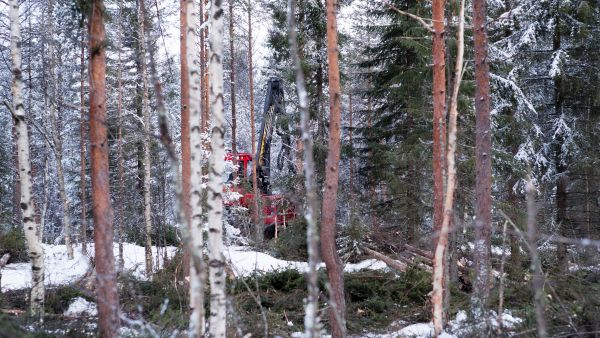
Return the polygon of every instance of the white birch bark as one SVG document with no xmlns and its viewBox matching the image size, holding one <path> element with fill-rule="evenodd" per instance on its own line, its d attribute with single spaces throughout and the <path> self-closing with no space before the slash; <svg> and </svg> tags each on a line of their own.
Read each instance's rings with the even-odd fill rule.
<svg viewBox="0 0 600 338">
<path fill-rule="evenodd" d="M 442 223 L 436 248 L 435 247 L 433 266 L 433 289 L 432 294 L 433 316 L 433 323 L 436 338 L 443 331 L 444 323 L 444 314 L 443 297 L 446 284 L 444 279 L 448 240 L 450 221 L 452 217 L 454 198 L 454 194 L 456 186 L 456 173 L 455 160 L 458 110 L 457 105 L 458 94 L 462 77 L 464 46 L 464 7 L 465 1 L 461 0 L 457 44 L 457 53 L 455 69 L 455 80 L 450 104 L 449 113 L 448 148 L 446 161 L 448 166 L 446 191 L 444 201 L 444 210 Z"/>
<path fill-rule="evenodd" d="M 209 160 L 209 177 L 207 187 L 208 191 L 207 197 L 208 219 L 209 230 L 208 237 L 209 273 L 210 281 L 210 316 L 209 337 L 226 337 L 226 329 L 225 262 L 223 251 L 223 226 L 222 221 L 223 209 L 222 196 L 223 186 L 222 177 L 224 170 L 224 118 L 223 95 L 223 71 L 222 62 L 223 40 L 223 17 L 222 0 L 212 0 L 210 11 L 209 58 L 210 108 L 213 123 L 211 137 L 211 152 Z"/>
<path fill-rule="evenodd" d="M 139 0 L 140 4 L 138 14 L 139 27 L 138 28 L 139 36 L 142 84 L 142 103 L 144 142 L 143 146 L 144 150 L 144 212 L 145 234 L 145 256 L 146 274 L 149 276 L 152 272 L 152 244 L 151 240 L 152 226 L 151 191 L 151 167 L 150 148 L 151 138 L 149 105 L 148 80 L 146 58 L 145 33 L 144 24 L 145 15 L 144 10 L 145 6 L 141 2 L 145 0 Z"/>
<path fill-rule="evenodd" d="M 289 42 L 296 75 L 296 87 L 298 95 L 299 107 L 301 115 L 301 137 L 303 144 L 304 166 L 306 197 L 306 206 L 304 217 L 307 222 L 307 245 L 309 258 L 308 261 L 308 297 L 306 301 L 305 308 L 304 324 L 305 328 L 305 337 L 313 338 L 320 337 L 320 326 L 317 314 L 319 293 L 317 272 L 319 261 L 319 239 L 317 225 L 318 199 L 316 189 L 315 168 L 313 156 L 313 148 L 312 135 L 310 127 L 310 120 L 308 94 L 302 69 L 298 48 L 295 18 L 295 14 L 296 0 L 289 0 L 288 9 Z"/>
<path fill-rule="evenodd" d="M 70 207 L 66 192 L 63 166 L 62 163 L 62 139 L 58 129 L 56 99 L 57 99 L 56 76 L 56 68 L 54 42 L 54 31 L 53 18 L 54 0 L 48 1 L 48 16 L 47 20 L 48 30 L 48 39 L 49 71 L 49 87 L 50 93 L 49 106 L 52 135 L 53 148 L 56 162 L 59 187 L 59 194 L 61 201 L 63 212 L 63 233 L 68 259 L 73 259 L 73 250 L 71 238 L 71 222 L 69 213 Z"/>
<path fill-rule="evenodd" d="M 20 206 L 22 210 L 22 221 L 27 244 L 28 255 L 31 260 L 32 274 L 32 287 L 30 297 L 30 311 L 32 316 L 42 319 L 44 311 L 44 255 L 39 238 L 36 233 L 36 228 L 34 210 L 31 193 L 32 185 L 28 134 L 22 95 L 23 86 L 21 64 L 21 38 L 19 16 L 19 0 L 10 0 L 10 11 L 11 47 L 12 69 L 13 80 L 11 88 L 12 94 L 12 107 L 16 125 L 17 146 L 20 175 L 20 183 L 21 193 Z"/>
<path fill-rule="evenodd" d="M 200 63 L 193 47 L 197 45 L 196 32 L 198 22 L 196 6 L 194 0 L 186 0 L 187 31 L 185 32 L 187 43 L 186 55 L 189 75 L 190 102 L 189 106 L 190 140 L 191 175 L 190 182 L 191 226 L 190 231 L 192 246 L 192 257 L 203 257 L 203 227 L 202 200 L 202 164 L 205 157 L 203 149 L 203 143 L 201 125 L 201 96 L 196 94 L 200 92 Z M 204 336 L 205 321 L 203 273 L 204 275 L 203 259 L 190 259 L 190 306 L 191 310 L 189 332 L 189 337 L 197 338 Z"/>
</svg>

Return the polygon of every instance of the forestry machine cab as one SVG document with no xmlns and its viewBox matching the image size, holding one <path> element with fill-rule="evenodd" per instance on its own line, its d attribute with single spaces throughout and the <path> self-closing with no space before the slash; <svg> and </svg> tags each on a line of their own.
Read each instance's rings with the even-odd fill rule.
<svg viewBox="0 0 600 338">
<path fill-rule="evenodd" d="M 263 118 L 255 154 L 240 152 L 235 154 L 228 152 L 225 160 L 238 162 L 237 181 L 229 180 L 237 183 L 230 187 L 229 191 L 240 193 L 239 199 L 231 200 L 225 203 L 229 206 L 242 206 L 250 209 L 254 207 L 254 194 L 252 188 L 251 167 L 251 161 L 256 159 L 257 185 L 258 190 L 261 195 L 262 219 L 265 226 L 265 238 L 277 238 L 279 226 L 286 227 L 287 223 L 296 217 L 293 205 L 281 195 L 272 194 L 270 177 L 271 173 L 271 145 L 273 137 L 273 130 L 276 129 L 282 140 L 282 150 L 277 157 L 277 169 L 281 170 L 290 153 L 290 140 L 289 129 L 285 120 L 284 93 L 281 78 L 271 78 L 268 83 L 267 94 L 264 105 Z M 293 171 L 293 165 L 289 165 L 289 169 Z"/>
</svg>

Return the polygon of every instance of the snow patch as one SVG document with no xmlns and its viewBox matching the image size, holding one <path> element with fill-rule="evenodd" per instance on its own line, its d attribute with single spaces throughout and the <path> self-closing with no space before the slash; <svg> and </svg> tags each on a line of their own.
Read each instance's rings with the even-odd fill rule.
<svg viewBox="0 0 600 338">
<path fill-rule="evenodd" d="M 68 308 L 64 313 L 65 316 L 70 316 L 72 317 L 84 315 L 91 316 L 97 316 L 98 312 L 96 304 L 92 302 L 88 302 L 88 301 L 81 297 L 76 297 L 71 303 Z"/>
</svg>

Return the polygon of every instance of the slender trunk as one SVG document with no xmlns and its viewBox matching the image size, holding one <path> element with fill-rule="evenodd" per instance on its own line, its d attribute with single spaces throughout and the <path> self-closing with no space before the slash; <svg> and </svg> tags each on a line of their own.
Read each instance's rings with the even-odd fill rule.
<svg viewBox="0 0 600 338">
<path fill-rule="evenodd" d="M 350 149 L 349 164 L 349 184 L 350 200 L 351 198 L 350 205 L 350 209 L 351 217 L 355 216 L 354 215 L 354 165 L 353 158 L 354 160 L 353 145 L 353 102 L 352 89 L 350 85 L 348 97 L 349 99 L 349 128 L 348 132 L 349 136 L 349 145 Z"/>
<path fill-rule="evenodd" d="M 80 72 L 80 159 L 81 163 L 80 174 L 80 181 L 81 227 L 80 232 L 81 236 L 82 254 L 87 256 L 87 210 L 86 187 L 86 144 L 87 146 L 86 137 L 86 131 L 85 124 L 86 126 L 85 93 L 85 32 L 82 27 L 81 34 Z"/>
<path fill-rule="evenodd" d="M 204 59 L 204 83 L 205 83 L 203 96 L 204 94 L 203 125 L 203 131 L 205 134 L 205 138 L 208 138 L 208 134 L 210 125 L 210 114 L 209 89 L 209 83 L 210 73 L 208 65 L 209 60 L 208 59 L 209 51 L 207 47 L 207 43 L 209 31 L 208 26 L 204 28 L 204 32 L 203 37 L 205 42 L 204 45 L 204 51 L 203 55 Z M 209 19 L 208 8 L 209 0 L 204 0 L 204 20 L 205 24 Z M 205 142 L 205 147 L 208 152 L 210 147 L 210 143 L 207 139 Z M 203 161 L 207 162 L 207 158 Z"/>
<path fill-rule="evenodd" d="M 191 223 L 190 228 L 193 255 L 203 257 L 203 234 L 204 220 L 202 206 L 202 171 L 204 155 L 201 125 L 201 97 L 197 95 L 190 95 L 189 108 L 190 114 L 189 118 L 191 167 L 190 190 Z M 190 306 L 191 310 L 189 332 L 190 337 L 199 338 L 204 336 L 205 322 L 204 297 L 204 287 L 203 276 L 205 269 L 202 259 L 198 266 L 194 260 L 190 267 Z M 198 58 L 198 54 L 193 52 L 192 48 L 188 48 L 185 55 L 188 66 L 188 85 L 192 93 L 197 93 L 200 89 L 200 72 Z M 193 0 L 186 0 L 186 20 L 189 24 L 185 33 L 186 45 L 191 46 L 196 46 L 196 37 L 195 33 L 198 13 Z"/>
<path fill-rule="evenodd" d="M 186 0 L 180 0 L 180 55 L 181 71 L 180 75 L 181 97 L 181 149 L 182 183 L 183 209 L 185 216 L 185 224 L 191 225 L 191 210 L 190 193 L 191 169 L 190 154 L 191 150 L 190 141 L 190 135 L 189 106 L 190 102 L 189 81 L 189 72 L 187 58 L 187 32 L 188 28 L 187 15 L 187 7 Z M 184 249 L 183 263 L 184 275 L 189 277 L 190 255 L 191 253 Z"/>
<path fill-rule="evenodd" d="M 330 294 L 330 305 L 329 312 L 332 334 L 333 338 L 346 337 L 346 307 L 344 293 L 343 267 L 336 246 L 336 211 L 337 199 L 341 136 L 341 97 L 338 52 L 337 22 L 336 15 L 336 0 L 326 0 L 327 20 L 327 42 L 330 107 L 328 150 L 326 164 L 321 221 L 321 250 L 326 266 L 331 287 Z"/>
<path fill-rule="evenodd" d="M 533 276 L 531 285 L 534 293 L 534 302 L 536 317 L 538 337 L 543 338 L 548 337 L 544 315 L 545 311 L 545 305 L 544 278 L 542 270 L 541 260 L 538 253 L 537 246 L 537 229 L 536 216 L 538 212 L 535 196 L 536 192 L 530 177 L 527 183 L 527 237 L 531 258 L 531 268 Z"/>
<path fill-rule="evenodd" d="M 444 161 L 446 136 L 445 127 L 446 119 L 445 115 L 446 105 L 446 63 L 445 38 L 445 25 L 444 21 L 445 5 L 445 0 L 433 0 L 432 9 L 433 27 L 434 31 L 433 36 L 433 137 L 433 210 L 434 248 L 436 245 L 443 217 L 444 200 L 443 196 L 444 192 Z"/>
<path fill-rule="evenodd" d="M 486 22 L 486 9 L 485 0 L 473 0 L 474 45 L 475 51 L 475 110 L 476 124 L 475 151 L 476 155 L 475 164 L 476 173 L 475 184 L 475 245 L 474 250 L 475 272 L 474 294 L 472 298 L 472 312 L 475 317 L 487 316 L 486 312 L 488 308 L 490 285 L 491 262 L 490 258 L 491 252 L 491 212 L 492 160 L 490 115 L 489 68 L 487 60 L 487 35 L 485 26 Z"/>
<path fill-rule="evenodd" d="M 117 223 L 118 243 L 119 260 L 118 261 L 118 270 L 122 271 L 124 267 L 124 250 L 123 246 L 124 238 L 124 208 L 125 200 L 124 196 L 125 192 L 125 169 L 123 143 L 123 78 L 122 80 L 123 69 L 122 54 L 121 56 L 122 47 L 123 31 L 122 33 L 123 5 L 122 0 L 119 0 L 119 8 L 117 34 L 117 51 L 118 55 L 117 78 L 117 120 L 118 128 L 117 132 L 118 162 L 117 164 L 118 168 L 119 186 L 118 190 L 119 200 L 119 204 L 117 208 L 117 215 L 116 219 Z"/>
<path fill-rule="evenodd" d="M 211 3 L 210 12 L 211 28 L 209 38 L 210 107 L 211 116 L 213 120 L 211 140 L 211 152 L 209 160 L 209 177 L 207 188 L 208 223 L 209 227 L 208 244 L 210 287 L 210 337 L 226 337 L 226 326 L 225 261 L 223 250 L 223 224 L 222 220 L 223 210 L 222 196 L 223 186 L 222 178 L 224 170 L 224 119 L 223 96 L 223 68 L 221 63 L 223 47 L 223 15 L 222 4 L 221 0 L 216 0 Z"/>
<path fill-rule="evenodd" d="M 231 104 L 231 121 L 232 125 L 231 127 L 232 143 L 233 163 L 235 167 L 237 165 L 237 161 L 235 156 L 237 153 L 237 144 L 236 137 L 237 129 L 236 106 L 235 70 L 235 66 L 234 33 L 234 29 L 233 4 L 233 0 L 229 0 L 229 36 L 230 58 L 230 82 Z M 237 177 L 237 169 L 234 173 Z"/>
<path fill-rule="evenodd" d="M 449 112 L 449 121 L 448 150 L 446 156 L 448 176 L 444 201 L 444 210 L 442 223 L 434 254 L 433 267 L 433 289 L 432 293 L 433 317 L 433 323 L 436 337 L 442 332 L 444 325 L 445 311 L 444 306 L 444 295 L 446 287 L 445 274 L 446 276 L 445 262 L 446 262 L 448 239 L 454 204 L 454 194 L 456 187 L 456 172 L 455 163 L 458 105 L 457 99 L 462 75 L 462 70 L 464 47 L 464 0 L 461 0 L 458 35 L 457 42 L 457 54 L 455 70 L 455 78 Z"/>
<path fill-rule="evenodd" d="M 57 168 L 57 172 L 59 188 L 59 194 L 63 211 L 63 217 L 62 217 L 64 241 L 66 246 L 68 259 L 73 259 L 73 248 L 71 242 L 71 223 L 69 214 L 70 210 L 69 202 L 66 193 L 64 174 L 62 163 L 62 138 L 58 129 L 58 119 L 56 103 L 57 99 L 56 68 L 54 44 L 54 31 L 53 18 L 54 0 L 49 0 L 48 5 L 48 16 L 47 21 L 48 43 L 49 65 L 49 85 L 50 93 L 49 106 L 52 135 L 52 139 Z"/>
<path fill-rule="evenodd" d="M 207 130 L 206 126 L 204 125 L 206 121 L 205 115 L 208 110 L 208 106 L 206 104 L 205 94 L 207 93 L 206 87 L 207 87 L 205 75 L 206 75 L 206 50 L 205 33 L 207 29 L 206 27 L 203 27 L 205 22 L 205 17 L 204 0 L 199 0 L 199 19 L 201 28 L 199 33 L 200 41 L 200 53 L 199 57 L 200 67 L 200 96 L 201 114 L 200 121 L 201 131 L 204 132 Z"/>
<path fill-rule="evenodd" d="M 112 212 L 109 187 L 109 173 L 106 102 L 105 82 L 106 76 L 105 34 L 103 18 L 105 8 L 102 0 L 93 0 L 89 24 L 90 56 L 90 133 L 91 155 L 91 172 L 93 208 L 93 215 L 95 231 L 95 252 L 97 299 L 99 318 L 99 330 L 101 337 L 111 338 L 116 337 L 119 326 L 119 305 L 116 280 L 115 263 L 113 252 Z"/>
<path fill-rule="evenodd" d="M 567 211 L 567 176 L 566 174 L 567 168 L 563 154 L 562 148 L 564 144 L 564 135 L 556 132 L 554 148 L 554 162 L 556 169 L 556 223 L 559 228 L 559 235 L 567 237 L 569 235 L 567 231 L 568 226 Z M 562 118 L 563 108 L 563 88 L 561 75 L 554 76 L 554 112 L 556 118 Z M 559 268 L 563 271 L 567 270 L 568 257 L 567 246 L 565 243 L 557 243 L 557 259 Z M 561 36 L 560 25 L 556 24 L 554 29 L 553 42 L 553 50 L 556 54 L 561 48 Z M 554 20 L 561 20 L 558 16 Z"/>
<path fill-rule="evenodd" d="M 255 127 L 254 94 L 253 60 L 252 24 L 252 4 L 250 0 L 248 2 L 248 63 L 250 99 L 250 114 L 251 132 L 252 154 L 256 154 L 256 136 Z M 260 210 L 259 203 L 261 198 L 262 198 L 258 188 L 257 179 L 257 165 L 258 159 L 254 159 L 252 162 L 252 173 L 253 203 L 252 217 L 255 228 L 255 241 L 258 243 L 262 242 L 263 236 L 263 228 L 262 224 L 259 224 L 259 216 Z"/>
<path fill-rule="evenodd" d="M 21 225 L 22 217 L 22 212 L 20 206 L 20 201 L 21 195 L 20 188 L 21 184 L 20 181 L 20 177 L 18 161 L 18 151 L 17 122 L 13 117 L 13 126 L 12 130 L 13 142 L 13 164 L 15 169 L 13 173 L 13 180 L 12 184 L 13 188 L 13 197 L 12 201 L 13 205 L 13 227 L 15 228 Z"/>
<path fill-rule="evenodd" d="M 44 253 L 39 238 L 36 233 L 35 211 L 32 199 L 32 182 L 28 132 L 22 95 L 23 86 L 21 64 L 21 38 L 18 0 L 11 0 L 9 4 L 10 10 L 10 25 L 11 37 L 10 46 L 12 65 L 12 82 L 11 86 L 12 100 L 12 107 L 17 139 L 18 167 L 20 171 L 20 206 L 22 214 L 22 220 L 27 246 L 28 256 L 31 260 L 32 278 L 32 287 L 30 295 L 30 312 L 32 316 L 43 320 L 44 310 L 44 296 L 45 292 L 44 281 Z"/>
<path fill-rule="evenodd" d="M 318 208 L 318 199 L 315 174 L 315 167 L 313 155 L 313 138 L 310 127 L 310 119 L 308 93 L 306 87 L 304 74 L 301 66 L 301 62 L 298 48 L 295 17 L 295 12 L 296 4 L 295 0 L 289 0 L 288 18 L 290 51 L 293 59 L 296 77 L 296 85 L 299 101 L 299 106 L 301 117 L 301 135 L 304 146 L 304 157 L 306 201 L 306 208 L 304 213 L 304 217 L 307 223 L 307 245 L 309 258 L 308 261 L 308 297 L 306 301 L 304 318 L 305 336 L 311 338 L 315 338 L 320 337 L 320 327 L 318 315 L 318 303 L 319 293 L 317 268 L 320 260 L 319 257 L 317 218 Z"/>
<path fill-rule="evenodd" d="M 152 242 L 151 238 L 152 230 L 152 213 L 151 190 L 151 151 L 150 147 L 151 141 L 150 114 L 149 104 L 148 79 L 146 57 L 146 48 L 144 22 L 145 14 L 145 9 L 144 0 L 138 0 L 139 5 L 138 22 L 138 30 L 140 51 L 142 86 L 143 95 L 142 100 L 144 143 L 144 190 L 144 212 L 145 234 L 145 255 L 146 273 L 149 277 L 152 272 Z"/>
</svg>

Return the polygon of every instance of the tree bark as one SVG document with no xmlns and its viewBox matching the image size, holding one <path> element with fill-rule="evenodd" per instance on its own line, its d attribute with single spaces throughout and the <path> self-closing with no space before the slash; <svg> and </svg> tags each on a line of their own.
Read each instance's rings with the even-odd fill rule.
<svg viewBox="0 0 600 338">
<path fill-rule="evenodd" d="M 181 107 L 181 149 L 182 183 L 183 208 L 186 220 L 185 224 L 191 225 L 191 210 L 190 193 L 191 169 L 190 154 L 191 150 L 190 141 L 190 135 L 189 106 L 190 102 L 189 81 L 189 71 L 187 59 L 187 32 L 188 28 L 187 15 L 187 5 L 186 0 L 180 0 L 180 65 Z M 184 249 L 183 263 L 184 275 L 189 277 L 190 255 L 191 253 Z"/>
<path fill-rule="evenodd" d="M 122 80 L 123 69 L 122 54 L 121 56 L 123 34 L 122 30 L 123 8 L 123 1 L 119 0 L 119 9 L 117 29 L 117 51 L 118 55 L 117 78 L 117 122 L 118 126 L 117 135 L 118 159 L 117 165 L 118 169 L 119 185 L 118 192 L 119 204 L 117 208 L 117 217 L 118 249 L 119 255 L 118 266 L 118 270 L 122 271 L 124 267 L 124 249 L 123 244 L 125 235 L 124 234 L 124 208 L 125 200 L 124 196 L 125 190 L 125 170 L 123 142 L 123 78 Z"/>
<path fill-rule="evenodd" d="M 475 51 L 475 113 L 476 123 L 475 152 L 476 156 L 475 161 L 475 240 L 474 253 L 475 273 L 474 294 L 472 298 L 472 314 L 476 317 L 487 316 L 486 312 L 488 308 L 490 285 L 491 257 L 491 218 L 492 154 L 491 142 L 489 65 L 487 60 L 488 46 L 486 28 L 486 7 L 485 0 L 473 0 L 474 45 Z"/>
<path fill-rule="evenodd" d="M 254 87 L 253 64 L 253 52 L 252 29 L 252 2 L 248 0 L 248 8 L 247 12 L 248 16 L 248 69 L 250 98 L 250 112 L 251 134 L 252 151 L 253 157 L 256 153 L 256 143 L 255 120 L 254 97 Z M 258 160 L 256 157 L 252 162 L 252 174 L 253 204 L 252 217 L 255 228 L 255 240 L 257 243 L 261 243 L 263 239 L 263 228 L 262 224 L 259 224 L 260 220 L 260 201 L 262 197 L 259 191 L 257 181 L 257 164 Z"/>
<path fill-rule="evenodd" d="M 82 27 L 81 34 L 80 72 L 80 159 L 81 163 L 80 174 L 80 197 L 81 211 L 80 230 L 82 250 L 82 255 L 87 255 L 87 219 L 86 176 L 86 144 L 87 146 L 86 137 L 86 123 L 85 96 L 85 33 Z"/>
<path fill-rule="evenodd" d="M 49 0 L 48 5 L 47 31 L 48 37 L 49 71 L 49 85 L 50 93 L 49 106 L 52 135 L 53 148 L 56 161 L 59 190 L 59 194 L 63 211 L 63 215 L 62 219 L 64 240 L 67 251 L 67 255 L 68 259 L 73 259 L 73 248 L 71 242 L 71 223 L 69 214 L 70 210 L 70 204 L 67 197 L 65 185 L 64 172 L 62 164 L 62 138 L 58 129 L 58 119 L 56 101 L 57 101 L 56 78 L 56 66 L 54 44 L 54 27 L 53 20 L 54 0 Z"/>
<path fill-rule="evenodd" d="M 543 338 L 548 337 L 546 324 L 544 315 L 545 311 L 545 307 L 544 276 L 542 270 L 541 260 L 537 248 L 537 229 L 536 216 L 538 212 L 535 196 L 536 192 L 530 177 L 529 177 L 526 188 L 527 194 L 527 238 L 531 259 L 531 268 L 533 276 L 531 285 L 534 295 L 534 302 L 538 337 Z"/>
<path fill-rule="evenodd" d="M 444 199 L 444 166 L 446 134 L 446 73 L 445 30 L 445 0 L 433 0 L 432 8 L 433 30 L 434 28 L 433 39 L 433 117 L 433 208 L 433 218 L 434 222 L 433 226 L 434 234 L 438 236 L 440 230 L 443 217 Z M 434 243 L 434 248 L 437 242 L 437 236 L 435 236 Z"/>
<path fill-rule="evenodd" d="M 229 36 L 230 58 L 230 82 L 231 104 L 231 125 L 232 144 L 233 162 L 234 166 L 237 166 L 237 160 L 235 156 L 237 153 L 237 143 L 236 139 L 237 129 L 236 106 L 235 69 L 235 65 L 234 34 L 233 0 L 229 0 Z M 237 176 L 237 170 L 233 172 Z"/>
<path fill-rule="evenodd" d="M 103 19 L 105 7 L 102 0 L 93 0 L 89 24 L 90 56 L 90 129 L 91 159 L 91 172 L 95 247 L 96 280 L 97 286 L 97 301 L 99 317 L 99 330 L 101 337 L 116 337 L 119 326 L 119 309 L 113 248 L 112 212 L 110 197 L 109 182 L 107 125 L 105 81 L 106 77 L 105 32 Z"/>
<path fill-rule="evenodd" d="M 462 74 L 462 70 L 464 47 L 464 0 L 461 0 L 457 44 L 457 55 L 455 69 L 455 79 L 452 96 L 450 104 L 449 119 L 448 150 L 446 154 L 447 167 L 448 165 L 446 191 L 444 199 L 444 208 L 443 219 L 434 253 L 433 268 L 433 289 L 432 294 L 433 316 L 433 323 L 436 337 L 443 331 L 445 314 L 444 313 L 444 295 L 446 287 L 445 275 L 446 270 L 445 265 L 447 261 L 447 251 L 448 239 L 454 204 L 454 194 L 456 187 L 456 177 L 455 158 L 456 148 L 457 118 L 458 112 L 457 107 L 458 95 Z"/>
<path fill-rule="evenodd" d="M 22 95 L 23 83 L 21 66 L 22 62 L 21 47 L 21 38 L 18 0 L 11 0 L 9 4 L 10 10 L 10 46 L 12 65 L 12 81 L 11 88 L 13 117 L 15 121 L 16 136 L 17 138 L 18 166 L 20 173 L 20 205 L 25 237 L 27 245 L 28 256 L 31 260 L 32 278 L 32 287 L 30 295 L 30 314 L 41 321 L 44 315 L 44 297 L 45 293 L 44 280 L 44 252 L 39 238 L 36 233 L 35 212 L 32 197 L 32 177 L 31 172 L 28 131 Z"/>
<path fill-rule="evenodd" d="M 223 183 L 222 178 L 224 171 L 224 119 L 223 96 L 223 68 L 222 64 L 223 38 L 223 17 L 222 0 L 213 0 L 210 9 L 210 18 L 211 28 L 209 38 L 210 107 L 213 122 L 211 140 L 211 152 L 209 160 L 209 177 L 207 187 L 208 192 L 207 196 L 208 218 L 209 231 L 208 238 L 209 271 L 210 281 L 210 337 L 226 337 L 226 327 L 225 260 L 223 252 L 223 222 L 222 218 L 223 212 L 223 203 L 222 199 Z"/>
<path fill-rule="evenodd" d="M 149 104 L 148 81 L 146 54 L 145 29 L 144 26 L 145 10 L 144 0 L 138 0 L 139 5 L 138 22 L 138 32 L 139 38 L 141 67 L 142 73 L 142 108 L 144 127 L 143 125 L 144 141 L 144 184 L 144 213 L 145 235 L 145 263 L 147 277 L 151 275 L 153 262 L 152 255 L 152 242 L 151 238 L 152 228 L 152 212 L 151 189 L 151 151 L 150 147 L 151 141 L 150 114 Z"/>
<path fill-rule="evenodd" d="M 313 137 L 310 126 L 309 100 L 298 47 L 295 17 L 295 12 L 296 4 L 295 0 L 289 0 L 288 7 L 289 42 L 290 46 L 290 51 L 295 71 L 295 79 L 298 96 L 299 107 L 301 118 L 301 135 L 304 146 L 304 170 L 306 197 L 306 205 L 304 213 L 304 217 L 307 223 L 308 273 L 308 297 L 306 301 L 304 318 L 305 336 L 311 338 L 315 338 L 320 337 L 320 329 L 319 318 L 317 314 L 318 310 L 319 289 L 318 284 L 318 277 L 317 268 L 320 260 L 318 242 L 319 240 L 317 222 L 318 218 L 318 199 L 315 174 L 315 167 L 313 155 Z"/>
<path fill-rule="evenodd" d="M 344 291 L 343 267 L 336 246 L 336 206 L 339 177 L 339 170 L 341 135 L 341 96 L 339 66 L 336 9 L 336 0 L 326 0 L 327 22 L 327 42 L 330 107 L 328 150 L 325 172 L 325 185 L 323 195 L 321 227 L 321 248 L 323 259 L 326 265 L 330 285 L 331 283 L 329 314 L 333 338 L 346 337 L 346 308 Z"/>
<path fill-rule="evenodd" d="M 191 157 L 191 194 L 190 198 L 191 206 L 191 220 L 190 231 L 192 247 L 192 255 L 202 257 L 204 244 L 203 239 L 204 218 L 202 206 L 202 172 L 204 155 L 201 122 L 201 95 L 190 95 L 190 117 L 189 121 Z M 205 270 L 202 259 L 199 264 L 195 264 L 197 260 L 192 260 L 190 267 L 190 307 L 191 311 L 189 331 L 191 337 L 199 338 L 204 336 L 205 324 L 204 295 L 204 276 Z M 186 56 L 188 67 L 188 78 L 190 91 L 197 94 L 200 90 L 200 74 L 198 54 L 188 47 Z M 186 14 L 188 25 L 186 32 L 186 44 L 191 47 L 196 45 L 195 25 L 199 22 L 196 18 L 198 14 L 193 0 L 186 0 Z"/>
</svg>

